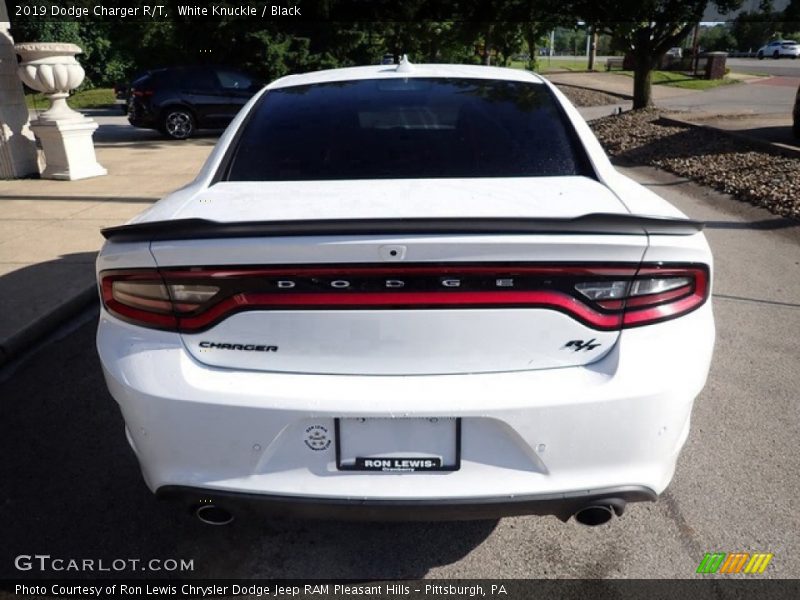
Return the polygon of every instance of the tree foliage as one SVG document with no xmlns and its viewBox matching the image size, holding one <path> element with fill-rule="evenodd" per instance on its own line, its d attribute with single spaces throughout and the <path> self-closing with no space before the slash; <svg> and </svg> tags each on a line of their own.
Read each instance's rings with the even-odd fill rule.
<svg viewBox="0 0 800 600">
<path fill-rule="evenodd" d="M 609 33 L 632 55 L 634 66 L 634 108 L 643 108 L 652 104 L 651 85 L 651 73 L 657 66 L 661 57 L 671 48 L 679 45 L 701 20 L 709 3 L 709 0 L 577 0 L 576 8 L 579 14 L 602 31 Z M 715 0 L 716 8 L 723 13 L 739 7 L 742 0 Z"/>
<path fill-rule="evenodd" d="M 708 27 L 701 27 L 699 37 L 699 47 L 707 51 L 728 51 L 735 48 L 737 43 L 728 24 L 718 24 Z"/>
<path fill-rule="evenodd" d="M 32 19 L 11 22 L 16 41 L 71 41 L 85 49 L 81 61 L 87 72 L 87 85 L 108 85 L 127 80 L 142 70 L 168 65 L 206 63 L 236 65 L 267 81 L 289 73 L 325 68 L 378 63 L 384 54 L 408 54 L 413 62 L 458 62 L 506 65 L 515 54 L 526 54 L 533 70 L 542 39 L 557 26 L 566 33 L 557 40 L 567 49 L 583 51 L 587 26 L 593 26 L 606 46 L 632 55 L 635 66 L 635 106 L 650 104 L 650 73 L 667 49 L 680 45 L 704 13 L 710 0 L 458 0 L 442 11 L 426 0 L 372 0 L 358 3 L 364 20 L 348 20 L 342 8 L 356 0 L 320 0 L 310 3 L 319 19 L 267 21 L 233 17 L 211 19 L 175 18 L 169 21 L 108 19 L 60 22 Z M 758 13 L 742 13 L 728 27 L 704 30 L 702 44 L 706 49 L 757 48 L 776 34 L 800 31 L 800 0 L 791 0 L 783 14 L 774 12 L 771 0 L 762 0 Z M 736 8 L 743 0 L 713 0 L 719 12 Z M 173 13 L 181 0 L 161 0 Z M 105 5 L 126 4 L 121 0 L 106 0 Z"/>
</svg>

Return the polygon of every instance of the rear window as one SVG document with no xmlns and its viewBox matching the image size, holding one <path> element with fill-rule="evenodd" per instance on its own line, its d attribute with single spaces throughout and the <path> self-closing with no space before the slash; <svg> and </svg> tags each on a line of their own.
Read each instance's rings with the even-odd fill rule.
<svg viewBox="0 0 800 600">
<path fill-rule="evenodd" d="M 260 181 L 413 178 L 524 177 L 592 174 L 575 134 L 550 91 L 542 84 L 497 80 L 409 78 L 324 83 L 271 90 L 263 98 L 244 125 L 227 166 L 227 181 Z"/>
<path fill-rule="evenodd" d="M 163 70 L 162 70 L 149 73 L 135 80 L 131 84 L 131 88 L 142 89 L 152 89 L 154 88 L 161 89 L 173 87 L 172 85 L 174 76 L 168 72 Z"/>
<path fill-rule="evenodd" d="M 181 69 L 178 76 L 181 86 L 184 90 L 197 92 L 200 93 L 217 91 L 219 84 L 216 76 L 211 69 L 199 67 L 201 68 L 191 68 Z"/>
</svg>

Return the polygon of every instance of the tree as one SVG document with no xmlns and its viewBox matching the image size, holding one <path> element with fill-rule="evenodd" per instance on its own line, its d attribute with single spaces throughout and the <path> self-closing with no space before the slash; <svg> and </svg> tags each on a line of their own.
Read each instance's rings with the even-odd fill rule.
<svg viewBox="0 0 800 600">
<path fill-rule="evenodd" d="M 770 40 L 778 30 L 778 24 L 774 15 L 768 12 L 761 12 L 757 13 L 743 12 L 736 17 L 731 26 L 731 32 L 736 41 L 737 49 L 751 52 L 756 50 Z"/>
<path fill-rule="evenodd" d="M 736 41 L 731 32 L 731 28 L 729 24 L 724 24 L 719 24 L 709 27 L 701 27 L 699 37 L 699 46 L 703 48 L 707 51 L 728 51 L 736 47 Z"/>
<path fill-rule="evenodd" d="M 633 109 L 645 108 L 652 105 L 652 92 L 651 75 L 662 57 L 670 48 L 678 45 L 701 19 L 709 2 L 708 0 L 576 0 L 577 13 L 586 21 L 595 25 L 599 31 L 605 31 L 621 42 L 633 58 L 634 76 Z M 723 13 L 739 6 L 742 0 L 715 0 L 716 8 Z"/>
</svg>

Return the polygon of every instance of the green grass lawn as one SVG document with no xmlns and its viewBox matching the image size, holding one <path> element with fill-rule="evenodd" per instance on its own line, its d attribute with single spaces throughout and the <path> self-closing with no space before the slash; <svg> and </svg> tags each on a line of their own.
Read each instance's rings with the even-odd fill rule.
<svg viewBox="0 0 800 600">
<path fill-rule="evenodd" d="M 541 73 L 564 71 L 587 71 L 587 60 L 574 60 L 548 59 L 548 57 L 537 57 L 537 63 L 536 72 Z M 508 67 L 524 69 L 527 68 L 527 62 L 519 61 L 511 61 Z M 598 61 L 595 64 L 595 71 L 601 70 Z"/>
<path fill-rule="evenodd" d="M 707 80 L 700 78 L 695 78 L 686 73 L 671 71 L 653 71 L 652 76 L 652 85 L 664 85 L 688 89 L 705 90 L 724 85 L 739 83 L 736 79 L 726 77 L 720 80 Z M 538 57 L 536 72 L 543 73 L 562 71 L 587 72 L 587 60 L 563 60 L 555 58 L 549 60 L 545 57 Z M 527 63 L 520 61 L 511 61 L 509 67 L 523 69 L 527 68 Z M 605 64 L 596 61 L 594 71 L 605 71 Z M 616 70 L 612 73 L 633 77 L 633 71 L 624 71 Z"/>
<path fill-rule="evenodd" d="M 734 79 L 726 77 L 719 80 L 708 80 L 700 78 L 695 78 L 688 74 L 682 72 L 668 71 L 652 71 L 652 85 L 664 85 L 686 89 L 705 90 L 720 86 L 738 83 L 738 81 Z M 633 71 L 614 71 L 627 76 L 633 77 Z"/>
<path fill-rule="evenodd" d="M 113 89 L 109 88 L 97 88 L 76 92 L 68 98 L 68 104 L 72 109 L 102 108 L 110 106 L 115 103 L 115 95 Z M 25 98 L 28 108 L 43 109 L 49 108 L 49 100 L 42 94 L 27 94 Z"/>
</svg>

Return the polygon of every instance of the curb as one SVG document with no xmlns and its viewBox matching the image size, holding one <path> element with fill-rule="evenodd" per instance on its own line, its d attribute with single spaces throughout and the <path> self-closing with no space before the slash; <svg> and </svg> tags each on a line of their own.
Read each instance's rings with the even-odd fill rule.
<svg viewBox="0 0 800 600">
<path fill-rule="evenodd" d="M 673 125 L 698 129 L 703 129 L 713 132 L 718 133 L 759 146 L 765 149 L 795 158 L 800 158 L 800 148 L 779 143 L 771 142 L 736 132 L 715 127 L 710 125 L 688 121 L 672 117 L 662 115 L 658 118 L 663 122 Z"/>
<path fill-rule="evenodd" d="M 48 313 L 39 318 L 23 330 L 0 342 L 0 366 L 7 364 L 56 329 L 65 322 L 81 313 L 92 304 L 97 301 L 97 290 L 96 285 L 92 284 Z"/>
</svg>

